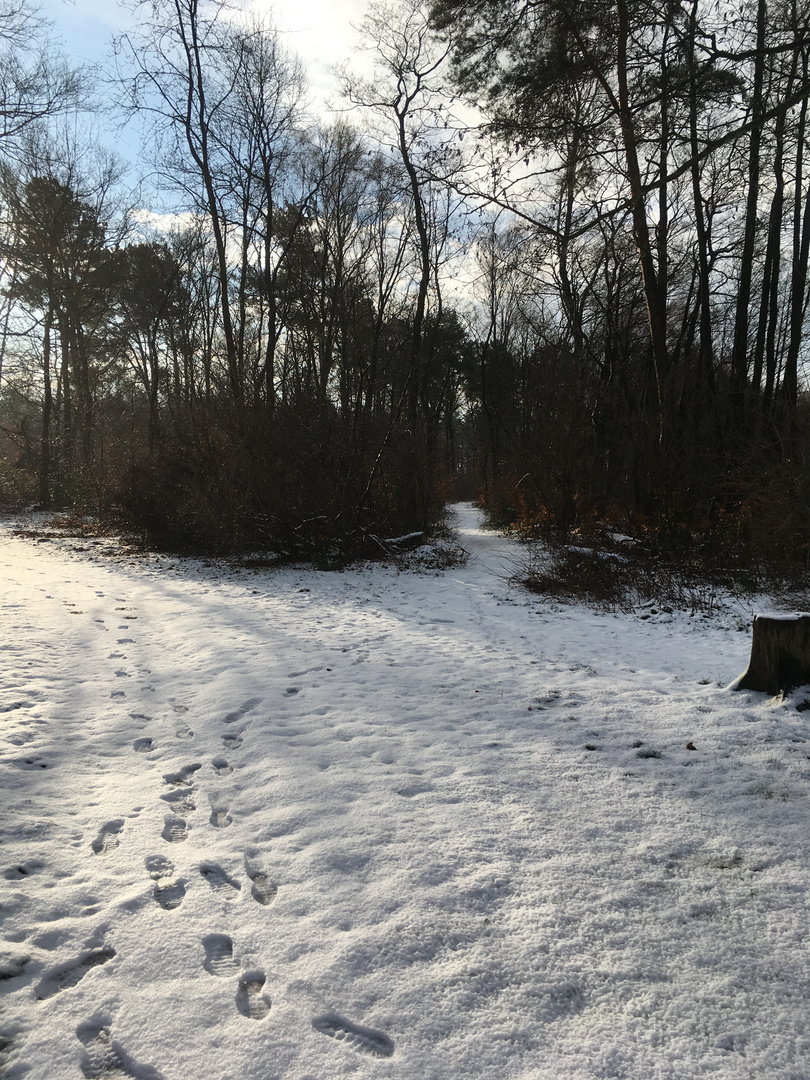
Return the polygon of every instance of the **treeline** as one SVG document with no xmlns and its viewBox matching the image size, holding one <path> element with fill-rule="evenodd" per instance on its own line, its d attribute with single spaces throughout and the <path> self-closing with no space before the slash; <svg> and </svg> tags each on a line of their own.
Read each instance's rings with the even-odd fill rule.
<svg viewBox="0 0 810 1080">
<path fill-rule="evenodd" d="M 454 474 L 453 445 L 466 340 L 456 315 L 428 316 L 423 325 L 424 353 L 417 381 L 414 375 L 411 300 L 410 214 L 396 170 L 340 125 L 295 150 L 309 192 L 269 206 L 273 226 L 259 227 L 240 251 L 223 228 L 224 263 L 206 221 L 198 217 L 158 240 L 121 243 L 105 218 L 106 184 L 82 199 L 74 187 L 49 175 L 25 181 L 9 175 L 5 192 L 13 241 L 13 276 L 7 298 L 31 320 L 4 380 L 6 409 L 19 418 L 13 431 L 21 483 L 39 504 L 114 507 L 126 520 L 147 530 L 153 541 L 223 550 L 255 546 L 296 553 L 331 545 L 379 552 L 376 536 L 432 527 L 439 519 L 445 493 L 438 483 Z"/>
<path fill-rule="evenodd" d="M 282 49 L 278 34 L 258 22 L 230 20 L 222 4 L 142 4 L 138 35 L 117 42 L 119 107 L 147 123 L 151 152 L 173 206 L 174 225 L 150 237 L 114 205 L 117 188 L 109 169 L 81 171 L 81 154 L 59 158 L 41 132 L 26 148 L 25 167 L 7 165 L 3 178 L 5 283 L 10 333 L 2 382 L 7 442 L 6 484 L 15 475 L 8 458 L 16 454 L 18 486 L 42 505 L 89 505 L 117 514 L 159 543 L 224 551 L 265 547 L 288 555 L 333 550 L 379 554 L 381 538 L 436 527 L 457 465 L 454 446 L 461 405 L 461 369 L 468 343 L 458 315 L 440 307 L 432 267 L 449 229 L 445 199 L 411 183 L 411 157 L 384 153 L 345 121 L 319 127 L 307 122 L 300 103 L 306 89 L 297 61 Z M 430 261 L 431 283 L 422 278 L 424 251 Z"/>
<path fill-rule="evenodd" d="M 611 519 L 693 552 L 702 545 L 714 558 L 769 557 L 806 565 L 808 550 L 806 322 L 810 208 L 807 126 L 810 6 L 795 0 L 711 4 L 699 1 L 595 3 L 436 0 L 435 23 L 451 36 L 455 83 L 483 103 L 499 141 L 525 156 L 524 223 L 493 239 L 491 324 L 486 348 L 502 357 L 500 376 L 482 396 L 494 465 L 488 499 L 496 516 L 564 526 Z M 515 202 L 493 175 L 493 196 Z"/>
<path fill-rule="evenodd" d="M 690 0 L 569 4 L 563 0 L 411 0 L 370 8 L 362 28 L 376 68 L 367 79 L 343 78 L 352 119 L 315 127 L 305 116 L 303 74 L 274 31 L 208 2 L 141 3 L 137 34 L 117 41 L 117 105 L 148 127 L 152 159 L 174 212 L 173 227 L 147 230 L 145 214 L 122 214 L 112 172 L 81 167 L 79 154 L 55 153 L 50 127 L 39 127 L 5 156 L 2 174 L 4 310 L 0 388 L 3 498 L 112 509 L 161 543 L 219 550 L 267 548 L 286 553 L 379 551 L 379 538 L 434 527 L 448 496 L 479 493 L 493 520 L 533 532 L 620 527 L 692 556 L 805 567 L 810 550 L 806 362 L 810 201 L 807 128 L 810 91 L 810 3 L 754 0 L 726 6 Z"/>
</svg>

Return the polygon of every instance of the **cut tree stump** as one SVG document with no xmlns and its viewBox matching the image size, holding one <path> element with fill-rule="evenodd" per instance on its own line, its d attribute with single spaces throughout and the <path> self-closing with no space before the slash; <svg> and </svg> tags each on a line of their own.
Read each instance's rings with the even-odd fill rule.
<svg viewBox="0 0 810 1080">
<path fill-rule="evenodd" d="M 748 668 L 737 682 L 735 689 L 760 691 L 773 695 L 787 692 L 798 686 L 810 684 L 810 614 L 797 613 L 793 614 L 754 615 L 751 656 Z"/>
</svg>

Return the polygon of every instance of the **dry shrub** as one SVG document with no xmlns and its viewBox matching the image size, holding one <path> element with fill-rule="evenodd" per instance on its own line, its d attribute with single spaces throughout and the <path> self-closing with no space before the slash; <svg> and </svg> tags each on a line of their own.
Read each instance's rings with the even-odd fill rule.
<svg viewBox="0 0 810 1080">
<path fill-rule="evenodd" d="M 581 602 L 602 610 L 632 611 L 641 606 L 655 606 L 666 612 L 680 610 L 695 614 L 713 614 L 721 605 L 721 595 L 740 597 L 749 595 L 749 590 L 738 581 L 708 574 L 689 565 L 669 563 L 640 546 L 623 553 L 597 549 L 587 550 L 560 544 L 535 542 L 527 546 L 527 555 L 514 579 L 530 590 L 564 603 Z"/>
<path fill-rule="evenodd" d="M 534 463 L 530 474 L 515 470 L 488 484 L 479 501 L 490 524 L 526 541 L 543 541 L 545 553 L 527 575 L 539 587 L 563 595 L 588 594 L 594 602 L 621 603 L 620 596 L 646 592 L 658 597 L 696 597 L 699 608 L 716 588 L 747 592 L 801 587 L 810 570 L 810 413 L 795 425 L 793 440 L 769 445 L 762 437 L 750 438 L 746 452 L 729 450 L 726 462 L 711 460 L 699 481 L 684 471 L 677 460 L 660 475 L 657 486 L 646 488 L 646 495 L 619 499 L 581 480 L 575 487 L 569 482 L 575 471 L 563 476 Z M 616 532 L 631 536 L 637 543 L 628 548 L 616 547 L 611 538 Z M 612 552 L 630 559 L 629 565 L 604 557 Z M 581 549 L 600 554 L 583 556 Z"/>
<path fill-rule="evenodd" d="M 605 609 L 622 608 L 626 603 L 632 584 L 627 566 L 619 557 L 594 549 L 590 551 L 558 545 L 535 545 L 519 576 L 519 580 L 531 591 L 565 601 L 583 600 Z"/>
<path fill-rule="evenodd" d="M 279 557 L 343 559 L 362 555 L 372 557 L 383 554 L 378 537 L 429 530 L 442 515 L 442 498 L 428 462 L 408 432 L 368 429 L 361 440 L 352 424 L 327 409 L 305 406 L 236 416 L 231 413 L 196 415 L 162 442 L 152 457 L 131 469 L 111 491 L 107 503 L 119 522 L 140 535 L 146 544 L 167 549 L 228 554 L 270 552 Z"/>
</svg>

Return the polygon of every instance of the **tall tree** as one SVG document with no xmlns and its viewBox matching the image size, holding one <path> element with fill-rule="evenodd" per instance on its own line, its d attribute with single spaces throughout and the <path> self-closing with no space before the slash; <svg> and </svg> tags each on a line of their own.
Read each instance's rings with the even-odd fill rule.
<svg viewBox="0 0 810 1080">
<path fill-rule="evenodd" d="M 423 0 L 399 0 L 399 4 L 372 3 L 360 27 L 365 46 L 372 54 L 375 70 L 374 78 L 365 80 L 344 74 L 344 92 L 351 103 L 373 111 L 382 121 L 382 139 L 396 148 L 407 177 L 418 245 L 418 286 L 412 325 L 410 412 L 415 419 L 424 347 L 423 329 L 432 277 L 432 243 L 426 193 L 427 179 L 420 169 L 420 160 L 427 155 L 431 136 L 435 139 L 444 125 L 437 120 L 442 90 L 438 75 L 449 52 L 446 48 L 437 48 L 430 32 L 427 8 Z"/>
<path fill-rule="evenodd" d="M 455 79 L 463 91 L 487 103 L 496 133 L 531 147 L 549 142 L 545 105 L 548 95 L 557 100 L 574 83 L 593 87 L 599 90 L 612 119 L 622 156 L 615 161 L 623 176 L 643 283 L 661 424 L 663 420 L 662 392 L 668 375 L 667 318 L 647 208 L 647 189 L 639 147 L 639 101 L 649 104 L 648 89 L 638 84 L 640 43 L 645 41 L 650 12 L 647 5 L 636 0 L 615 0 L 611 5 L 589 0 L 573 5 L 563 0 L 542 0 L 530 3 L 520 0 L 435 0 L 432 6 L 433 23 L 444 33 L 451 32 Z"/>
<path fill-rule="evenodd" d="M 299 64 L 281 46 L 276 32 L 264 22 L 232 20 L 225 0 L 137 0 L 133 4 L 142 17 L 140 28 L 117 40 L 120 77 L 131 111 L 150 118 L 158 157 L 166 179 L 206 217 L 216 257 L 219 313 L 230 396 L 240 410 L 256 390 L 255 365 L 261 368 L 266 389 L 272 399 L 274 351 L 279 337 L 273 280 L 279 266 L 274 215 L 285 201 L 284 176 L 294 139 L 304 85 Z M 263 317 L 270 320 L 257 337 L 249 302 L 257 274 L 263 275 Z"/>
<path fill-rule="evenodd" d="M 60 463 L 65 482 L 74 492 L 91 483 L 95 437 L 95 409 L 100 371 L 105 363 L 100 347 L 110 317 L 112 274 L 102 190 L 100 203 L 81 197 L 73 185 L 52 174 L 34 177 L 15 191 L 12 204 L 17 272 L 12 289 L 14 298 L 42 314 L 44 403 L 42 421 L 40 491 L 41 502 L 48 504 L 53 456 L 51 428 L 55 407 L 60 427 Z M 60 362 L 58 373 L 52 364 L 54 328 L 58 335 Z"/>
</svg>

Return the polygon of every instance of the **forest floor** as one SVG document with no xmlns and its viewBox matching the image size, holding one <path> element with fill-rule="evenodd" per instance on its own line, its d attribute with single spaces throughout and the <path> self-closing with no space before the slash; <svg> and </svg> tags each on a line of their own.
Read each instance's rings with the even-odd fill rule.
<svg viewBox="0 0 810 1080">
<path fill-rule="evenodd" d="M 11 1080 L 60 1080 L 122 1076 L 151 1080 L 385 1080 L 582 1080 L 586 1078 L 807 1080 L 810 1075 L 810 911 L 810 715 L 800 694 L 783 701 L 726 688 L 748 663 L 750 610 L 722 610 L 714 615 L 611 613 L 551 602 L 507 583 L 521 554 L 513 543 L 483 529 L 472 506 L 455 511 L 468 563 L 445 571 L 366 565 L 331 573 L 298 566 L 248 571 L 209 561 L 128 554 L 107 540 L 78 540 L 7 519 L 0 527 L 0 990 L 0 1071 Z"/>
</svg>

